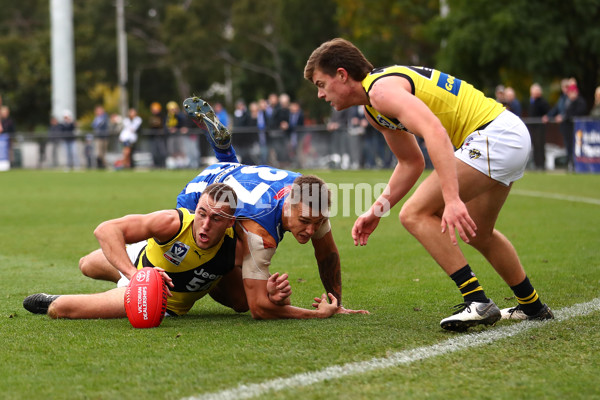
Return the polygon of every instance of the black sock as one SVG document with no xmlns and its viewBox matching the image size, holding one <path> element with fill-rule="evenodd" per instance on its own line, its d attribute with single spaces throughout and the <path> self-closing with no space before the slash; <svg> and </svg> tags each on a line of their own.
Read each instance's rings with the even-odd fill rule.
<svg viewBox="0 0 600 400">
<path fill-rule="evenodd" d="M 462 295 L 465 302 L 477 302 L 486 303 L 490 301 L 486 296 L 484 291 L 475 275 L 468 264 L 462 268 L 449 276 L 454 280 Z"/>
<path fill-rule="evenodd" d="M 521 309 L 528 315 L 535 315 L 543 306 L 536 291 L 531 284 L 527 276 L 522 283 L 511 287 L 519 303 Z"/>
</svg>

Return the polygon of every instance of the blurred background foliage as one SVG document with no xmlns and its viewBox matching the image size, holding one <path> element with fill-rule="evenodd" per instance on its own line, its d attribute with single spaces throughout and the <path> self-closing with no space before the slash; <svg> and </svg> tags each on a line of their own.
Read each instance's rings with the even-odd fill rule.
<svg viewBox="0 0 600 400">
<path fill-rule="evenodd" d="M 559 94 L 559 79 L 575 76 L 590 107 L 593 103 L 593 92 L 599 81 L 600 59 L 600 0 L 541 0 L 493 2 L 482 0 L 414 0 L 170 0 L 128 0 L 125 9 L 128 44 L 129 100 L 143 115 L 151 102 L 180 101 L 193 94 L 224 102 L 231 112 L 236 99 L 251 101 L 275 93 L 287 92 L 301 104 L 312 120 L 319 122 L 330 113 L 327 103 L 316 100 L 316 89 L 303 79 L 303 67 L 312 50 L 324 41 L 340 36 L 353 41 L 376 66 L 395 64 L 422 65 L 436 67 L 470 82 L 491 96 L 496 84 L 513 85 L 521 101 L 527 101 L 529 85 L 537 80 L 545 87 L 548 100 L 554 102 Z M 51 107 L 50 35 L 50 3 L 36 0 L 0 0 L 0 94 L 21 131 L 47 124 Z M 91 120 L 94 104 L 104 104 L 109 112 L 118 112 L 116 13 L 114 2 L 103 0 L 73 0 L 75 42 L 77 113 L 80 120 Z"/>
</svg>

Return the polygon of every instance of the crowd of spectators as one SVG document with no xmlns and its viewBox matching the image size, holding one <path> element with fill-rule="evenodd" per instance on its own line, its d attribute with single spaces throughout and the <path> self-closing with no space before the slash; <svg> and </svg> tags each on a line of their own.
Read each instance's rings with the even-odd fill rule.
<svg viewBox="0 0 600 400">
<path fill-rule="evenodd" d="M 393 158 L 382 136 L 366 122 L 363 107 L 355 107 L 338 112 L 333 109 L 326 121 L 324 130 L 310 129 L 312 124 L 305 116 L 304 111 L 299 103 L 291 100 L 289 95 L 271 93 L 267 98 L 247 103 L 243 100 L 237 100 L 233 114 L 233 123 L 228 126 L 234 131 L 234 144 L 242 142 L 243 146 L 238 147 L 238 152 L 246 162 L 257 164 L 267 164 L 283 168 L 305 168 L 322 167 L 348 169 L 369 168 L 384 168 L 393 166 Z M 245 140 L 245 135 L 252 139 Z"/>
<path fill-rule="evenodd" d="M 561 94 L 552 108 L 544 97 L 542 87 L 537 83 L 533 83 L 530 88 L 528 107 L 523 109 L 512 88 L 501 85 L 496 86 L 496 100 L 505 105 L 507 109 L 519 116 L 525 118 L 532 138 L 533 152 L 532 162 L 535 169 L 542 170 L 546 169 L 546 139 L 548 128 L 547 123 L 552 122 L 557 124 L 562 137 L 562 142 L 566 152 L 566 166 L 571 172 L 574 168 L 574 118 L 579 117 L 590 116 L 596 118 L 600 117 L 600 104 L 597 112 L 588 112 L 588 107 L 585 99 L 581 96 L 577 82 L 575 78 L 563 78 L 561 82 Z M 600 102 L 600 86 L 596 91 L 596 103 Z"/>
<path fill-rule="evenodd" d="M 323 125 L 315 127 L 313 122 L 306 117 L 301 105 L 287 94 L 270 93 L 268 97 L 247 103 L 242 99 L 237 100 L 231 115 L 219 101 L 210 102 L 218 119 L 234 133 L 234 144 L 242 161 L 249 164 L 266 164 L 282 168 L 334 168 L 344 169 L 375 168 L 394 168 L 395 160 L 383 138 L 367 121 L 362 107 L 353 107 L 339 112 L 333 109 Z M 45 165 L 70 169 L 79 169 L 83 159 L 87 168 L 131 168 L 135 166 L 136 153 L 150 154 L 144 165 L 154 168 L 199 168 L 203 163 L 203 154 L 208 147 L 201 130 L 186 116 L 176 101 L 169 101 L 164 107 L 158 102 L 151 103 L 146 117 L 141 117 L 133 107 L 126 116 L 107 113 L 102 104 L 95 107 L 91 129 L 87 132 L 80 132 L 70 110 L 65 110 L 60 117 L 50 119 L 47 140 L 40 140 L 38 167 Z M 600 119 L 600 87 L 596 88 L 594 105 L 590 113 L 574 78 L 562 79 L 560 97 L 552 107 L 545 98 L 542 87 L 538 83 L 531 84 L 528 102 L 522 104 L 513 88 L 500 85 L 496 86 L 495 97 L 512 112 L 526 120 L 530 131 L 533 147 L 532 167 L 541 170 L 546 168 L 546 141 L 548 121 L 558 124 L 566 151 L 568 168 L 573 169 L 573 119 L 582 115 Z M 0 134 L 10 135 L 9 148 L 13 146 L 15 129 L 9 108 L 0 100 Z M 428 168 L 432 167 L 424 142 L 419 140 Z M 47 143 L 51 149 L 50 157 L 47 161 Z M 14 162 L 14 155 L 10 151 L 10 161 Z M 83 149 L 81 161 L 79 149 Z M 108 154 L 114 155 L 109 162 Z"/>
</svg>

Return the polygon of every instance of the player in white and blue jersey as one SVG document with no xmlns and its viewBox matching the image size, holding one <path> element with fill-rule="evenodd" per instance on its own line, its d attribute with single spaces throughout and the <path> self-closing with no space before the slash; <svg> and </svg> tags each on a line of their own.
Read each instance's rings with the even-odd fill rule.
<svg viewBox="0 0 600 400">
<path fill-rule="evenodd" d="M 282 170 L 266 166 L 253 166 L 236 163 L 217 163 L 208 167 L 186 185 L 177 198 L 177 208 L 183 207 L 193 210 L 204 188 L 212 183 L 223 182 L 234 188 L 241 196 L 238 201 L 238 207 L 236 213 L 236 219 L 251 219 L 257 222 L 279 243 L 283 237 L 282 222 L 283 203 L 293 183 L 301 174 L 292 171 Z"/>
<path fill-rule="evenodd" d="M 340 313 L 367 312 L 348 310 L 341 306 L 341 278 L 339 253 L 332 234 L 328 216 L 330 201 L 330 193 L 324 181 L 317 177 L 266 166 L 239 165 L 235 151 L 231 144 L 231 134 L 218 120 L 209 104 L 198 98 L 191 98 L 184 101 L 184 109 L 199 127 L 205 130 L 207 138 L 220 162 L 208 167 L 188 183 L 177 198 L 177 207 L 194 208 L 204 188 L 211 183 L 222 182 L 232 187 L 238 198 L 235 229 L 243 249 L 242 274 L 249 307 L 254 318 L 261 319 L 290 318 L 312 318 L 315 314 L 308 310 L 291 306 L 288 298 L 276 305 L 270 297 L 268 282 L 271 260 L 285 232 L 290 232 L 300 244 L 311 242 L 314 248 L 320 276 L 326 292 L 337 299 Z"/>
</svg>

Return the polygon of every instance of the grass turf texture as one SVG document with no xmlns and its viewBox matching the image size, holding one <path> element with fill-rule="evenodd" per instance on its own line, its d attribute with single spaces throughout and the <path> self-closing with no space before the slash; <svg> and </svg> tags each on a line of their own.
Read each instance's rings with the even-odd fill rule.
<svg viewBox="0 0 600 400">
<path fill-rule="evenodd" d="M 440 330 L 438 321 L 452 313 L 451 306 L 462 301 L 453 283 L 397 221 L 398 206 L 383 220 L 365 248 L 354 247 L 349 233 L 356 216 L 339 214 L 331 220 L 342 262 L 344 305 L 371 310 L 371 315 L 336 316 L 327 320 L 287 321 L 253 321 L 248 313 L 237 314 L 207 298 L 199 301 L 186 318 L 166 319 L 158 329 L 136 330 L 125 320 L 51 320 L 44 316 L 30 314 L 22 308 L 22 299 L 31 293 L 89 293 L 106 290 L 114 285 L 83 277 L 76 266 L 80 257 L 98 246 L 91 232 L 101 221 L 130 213 L 144 213 L 174 206 L 176 195 L 196 172 L 184 171 L 62 173 L 47 171 L 13 171 L 0 174 L 0 263 L 0 315 L 0 398 L 176 399 L 292 375 L 438 343 L 460 335 Z M 600 369 L 598 311 L 590 315 L 541 325 L 518 335 L 464 351 L 373 372 L 268 394 L 273 399 L 372 399 L 469 397 L 474 398 L 600 398 L 596 375 Z M 515 185 L 496 226 L 513 242 L 541 299 L 555 310 L 597 298 L 600 285 L 600 205 L 520 195 L 518 189 L 600 199 L 600 175 L 529 174 Z M 294 304 L 306 308 L 322 290 L 310 244 L 302 247 L 290 236 L 281 243 L 271 270 L 290 273 Z M 461 245 L 488 295 L 502 308 L 516 304 L 511 292 L 479 254 Z M 317 174 L 330 183 L 385 183 L 391 171 L 304 171 Z"/>
</svg>

